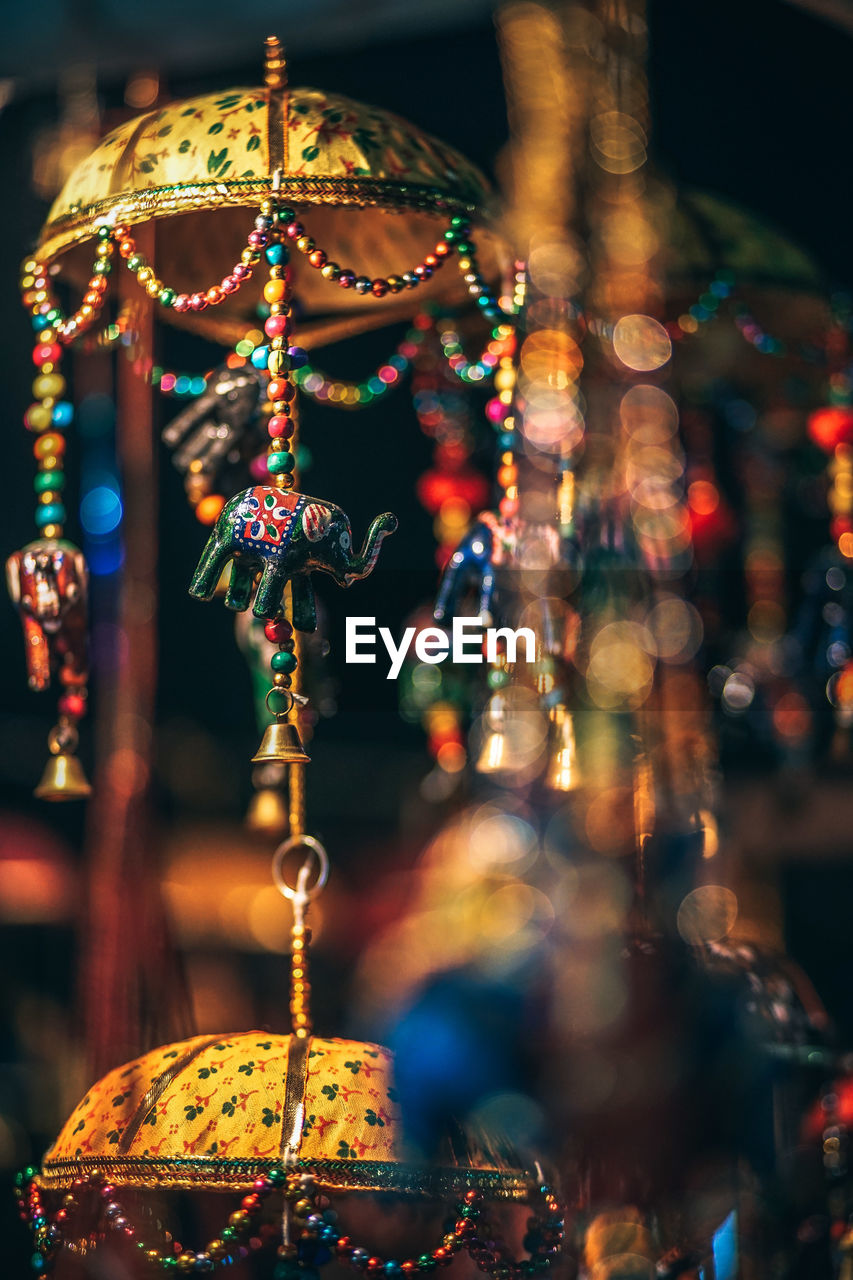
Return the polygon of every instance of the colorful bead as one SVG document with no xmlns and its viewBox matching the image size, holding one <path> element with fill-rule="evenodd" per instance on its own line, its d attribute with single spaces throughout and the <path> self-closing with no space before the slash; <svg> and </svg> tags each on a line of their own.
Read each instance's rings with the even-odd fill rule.
<svg viewBox="0 0 853 1280">
<path fill-rule="evenodd" d="M 275 673 L 291 674 L 297 667 L 297 660 L 294 653 L 283 650 L 272 655 L 270 661 L 270 665 Z"/>
<path fill-rule="evenodd" d="M 266 460 L 268 469 L 271 474 L 276 475 L 290 472 L 294 469 L 296 461 L 294 454 L 290 452 L 273 452 L 268 455 Z"/>
</svg>

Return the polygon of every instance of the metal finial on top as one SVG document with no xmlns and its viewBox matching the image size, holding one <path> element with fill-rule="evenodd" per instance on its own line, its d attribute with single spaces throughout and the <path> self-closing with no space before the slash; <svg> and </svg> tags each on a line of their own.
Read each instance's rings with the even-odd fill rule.
<svg viewBox="0 0 853 1280">
<path fill-rule="evenodd" d="M 287 86 L 287 63 L 281 43 L 277 36 L 272 35 L 265 39 L 265 54 L 264 81 L 267 87 L 276 90 L 284 90 Z"/>
</svg>

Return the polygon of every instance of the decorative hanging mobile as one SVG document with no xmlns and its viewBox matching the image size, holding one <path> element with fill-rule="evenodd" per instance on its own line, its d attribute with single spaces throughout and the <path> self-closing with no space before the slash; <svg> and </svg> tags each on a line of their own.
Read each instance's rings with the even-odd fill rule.
<svg viewBox="0 0 853 1280">
<path fill-rule="evenodd" d="M 35 1238 L 34 1270 L 44 1273 L 64 1250 L 81 1257 L 108 1242 L 129 1261 L 136 1255 L 156 1273 L 206 1274 L 239 1262 L 259 1250 L 278 1251 L 277 1280 L 316 1277 L 317 1269 L 335 1258 L 356 1270 L 392 1278 L 429 1273 L 464 1251 L 494 1280 L 545 1274 L 563 1246 L 563 1211 L 537 1165 L 526 1169 L 499 1135 L 448 1134 L 433 1165 L 407 1160 L 402 1118 L 393 1086 L 393 1062 L 387 1050 L 372 1044 L 313 1036 L 310 1004 L 308 907 L 326 882 L 329 866 L 324 846 L 299 830 L 274 853 L 272 871 L 277 888 L 292 904 L 290 1011 L 292 1028 L 289 1036 L 256 1031 L 224 1036 L 205 1035 L 162 1047 L 113 1070 L 88 1091 L 45 1156 L 41 1169 L 27 1168 L 16 1181 L 21 1217 L 29 1223 Z M 329 1195 L 347 1193 L 392 1192 L 449 1201 L 449 1216 L 435 1248 L 400 1261 L 378 1257 L 351 1238 L 338 1216 L 346 1217 L 347 1199 L 332 1208 Z M 154 1218 L 145 1191 L 232 1191 L 243 1195 L 221 1229 L 201 1250 L 186 1248 Z M 520 1202 L 536 1200 L 523 1245 L 530 1257 L 516 1261 L 491 1220 L 496 1202 Z M 294 884 L 287 877 L 295 854 L 305 855 Z"/>
<path fill-rule="evenodd" d="M 24 621 L 31 685 L 43 689 L 56 674 L 62 687 L 58 721 L 48 740 L 54 758 L 38 790 L 56 800 L 89 793 L 74 752 L 86 703 L 85 617 L 86 571 L 79 551 L 65 540 L 65 431 L 74 417 L 59 364 L 64 350 L 81 340 L 107 309 L 113 265 L 123 262 L 166 321 L 231 344 L 254 323 L 261 297 L 255 277 L 260 263 L 268 265 L 266 339 L 252 361 L 269 378 L 263 408 L 271 446 L 257 465 L 257 483 L 226 505 L 206 480 L 240 442 L 246 424 L 243 400 L 224 416 L 225 431 L 200 431 L 211 397 L 222 394 L 222 377 L 204 392 L 197 414 L 175 425 L 175 437 L 199 518 L 216 526 L 192 586 L 196 595 L 210 596 L 218 567 L 234 560 L 227 604 L 245 610 L 257 568 L 264 570 L 254 604 L 282 645 L 273 665 L 277 676 L 290 677 L 295 659 L 281 600 L 286 581 L 294 584 L 293 619 L 297 628 L 313 628 L 313 602 L 306 574 L 316 567 L 347 583 L 371 570 L 380 539 L 392 530 L 391 516 L 375 522 L 361 555 L 351 553 L 348 523 L 339 508 L 293 493 L 292 409 L 296 375 L 306 356 L 291 344 L 291 297 L 298 297 L 302 314 L 372 311 L 346 320 L 348 333 L 409 314 L 408 292 L 451 303 L 469 296 L 486 318 L 497 322 L 503 315 L 488 282 L 496 277 L 499 243 L 488 229 L 489 192 L 484 179 L 460 154 L 388 113 L 312 89 L 290 89 L 280 42 L 268 38 L 264 87 L 242 88 L 180 101 L 119 126 L 75 168 L 50 212 L 36 252 L 23 266 L 22 293 L 35 329 L 33 402 L 25 417 L 35 441 L 38 540 L 9 560 L 9 584 Z M 236 262 L 217 271 L 218 246 L 236 241 L 246 206 L 258 210 Z M 86 280 L 82 302 L 72 314 L 64 313 L 53 287 L 58 274 L 73 285 Z M 156 266 L 141 253 L 133 228 L 149 223 L 156 227 Z M 95 240 L 92 267 L 85 273 L 86 244 Z M 459 276 L 440 270 L 455 257 Z M 212 268 L 218 282 L 197 288 Z M 315 237 L 335 247 L 337 262 Z M 281 679 L 276 697 L 287 704 Z"/>
</svg>

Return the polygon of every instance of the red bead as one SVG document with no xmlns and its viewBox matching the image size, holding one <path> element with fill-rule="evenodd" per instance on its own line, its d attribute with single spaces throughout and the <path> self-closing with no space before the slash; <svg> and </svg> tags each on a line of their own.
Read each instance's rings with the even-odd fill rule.
<svg viewBox="0 0 853 1280">
<path fill-rule="evenodd" d="M 290 239 L 294 240 L 300 237 L 304 234 L 304 228 L 300 222 L 295 221 L 287 225 L 286 234 Z"/>
<path fill-rule="evenodd" d="M 132 238 L 128 237 L 120 241 L 119 246 L 119 252 L 121 256 L 126 259 L 134 255 L 136 251 L 136 246 L 135 242 Z"/>
<path fill-rule="evenodd" d="M 208 304 L 204 294 L 200 292 L 197 292 L 190 296 L 190 307 L 195 311 L 199 311 L 205 310 Z"/>
<path fill-rule="evenodd" d="M 239 285 L 237 279 L 232 275 L 227 275 L 221 282 L 220 287 L 225 294 L 230 294 L 238 290 Z"/>
<path fill-rule="evenodd" d="M 265 624 L 264 632 L 267 639 L 271 642 L 277 644 L 282 644 L 288 641 L 292 637 L 293 631 L 292 625 L 285 619 L 268 620 Z"/>
<path fill-rule="evenodd" d="M 287 380 L 279 377 L 273 377 L 268 384 L 268 396 L 271 401 L 275 401 L 284 399 L 286 390 L 289 384 Z"/>
<path fill-rule="evenodd" d="M 431 267 L 425 264 L 420 264 L 414 268 L 413 274 L 420 280 L 425 280 L 430 279 L 433 273 Z"/>
<path fill-rule="evenodd" d="M 51 362 L 55 363 L 61 358 L 61 346 L 57 343 L 49 343 L 47 344 L 40 344 L 34 348 L 33 355 L 33 362 L 38 366 Z"/>
<path fill-rule="evenodd" d="M 373 295 L 377 297 L 382 297 L 386 295 L 389 289 L 388 282 L 382 278 L 375 278 L 372 282 L 372 286 L 371 286 Z"/>
<path fill-rule="evenodd" d="M 211 305 L 219 305 L 224 299 L 225 295 L 223 290 L 218 286 L 211 286 L 207 291 L 205 297 L 207 302 Z"/>
<path fill-rule="evenodd" d="M 376 1274 L 384 1270 L 384 1263 L 382 1259 L 376 1256 L 372 1256 L 368 1260 L 366 1269 L 368 1274 Z"/>
<path fill-rule="evenodd" d="M 435 247 L 433 253 L 435 257 L 442 258 L 447 257 L 452 251 L 451 246 L 445 241 L 440 241 Z"/>
<path fill-rule="evenodd" d="M 184 293 L 179 293 L 175 298 L 173 304 L 173 309 L 177 312 L 182 313 L 187 311 L 190 306 L 190 296 Z"/>
<path fill-rule="evenodd" d="M 327 255 L 322 249 L 315 249 L 308 255 L 308 260 L 311 266 L 319 269 L 325 265 L 327 260 Z"/>
<path fill-rule="evenodd" d="M 60 714 L 78 718 L 82 717 L 86 711 L 86 699 L 80 695 L 67 692 L 62 695 L 58 701 L 58 709 Z"/>
<path fill-rule="evenodd" d="M 426 266 L 434 270 L 437 269 L 443 265 L 442 261 L 433 254 L 429 254 L 425 256 L 424 263 Z"/>
<path fill-rule="evenodd" d="M 352 288 L 356 277 L 354 272 L 350 270 L 342 270 L 338 279 L 338 286 L 346 290 Z"/>
<path fill-rule="evenodd" d="M 285 315 L 270 315 L 265 322 L 264 329 L 265 333 L 271 338 L 284 336 L 289 332 L 290 326 L 290 321 Z"/>
<path fill-rule="evenodd" d="M 256 1213 L 261 1207 L 261 1198 L 256 1194 L 248 1194 L 241 1201 L 241 1208 L 248 1213 Z"/>
<path fill-rule="evenodd" d="M 273 415 L 270 419 L 268 425 L 268 431 L 271 438 L 289 438 L 293 433 L 293 425 L 291 420 L 283 415 Z"/>
<path fill-rule="evenodd" d="M 338 1240 L 335 1246 L 335 1252 L 340 1256 L 344 1257 L 349 1255 L 352 1251 L 353 1247 L 351 1238 L 347 1236 L 341 1236 Z"/>
<path fill-rule="evenodd" d="M 480 1193 L 475 1189 L 469 1189 L 465 1194 L 463 1198 L 464 1202 L 469 1205 L 472 1205 L 478 1202 L 480 1198 Z"/>
<path fill-rule="evenodd" d="M 267 1176 L 259 1176 L 253 1183 L 253 1188 L 256 1193 L 261 1194 L 265 1194 L 271 1191 L 272 1184 Z"/>
</svg>

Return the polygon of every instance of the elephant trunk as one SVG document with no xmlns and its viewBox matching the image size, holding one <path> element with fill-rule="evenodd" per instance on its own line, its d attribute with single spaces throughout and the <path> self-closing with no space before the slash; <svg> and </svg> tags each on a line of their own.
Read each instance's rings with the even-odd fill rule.
<svg viewBox="0 0 853 1280">
<path fill-rule="evenodd" d="M 345 580 L 348 585 L 369 575 L 376 563 L 383 539 L 397 529 L 398 523 L 396 516 L 391 513 L 384 513 L 374 519 L 368 530 L 360 553 L 351 557 L 346 567 Z"/>
</svg>

